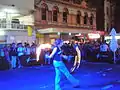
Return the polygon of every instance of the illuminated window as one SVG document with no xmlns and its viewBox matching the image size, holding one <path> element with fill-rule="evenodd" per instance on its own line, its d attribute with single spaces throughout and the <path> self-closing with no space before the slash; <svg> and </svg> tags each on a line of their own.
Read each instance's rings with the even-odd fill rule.
<svg viewBox="0 0 120 90">
<path fill-rule="evenodd" d="M 46 20 L 47 16 L 46 13 L 47 15 L 47 10 L 48 8 L 46 4 L 42 4 L 41 12 L 42 16 L 41 14 L 42 18 L 42 20 Z"/>
<path fill-rule="evenodd" d="M 67 23 L 67 21 L 68 9 L 66 7 L 63 12 L 63 22 Z"/>
<path fill-rule="evenodd" d="M 84 24 L 87 24 L 88 22 L 88 14 L 86 13 L 84 13 Z"/>
<path fill-rule="evenodd" d="M 53 10 L 53 21 L 56 21 L 57 23 L 58 17 L 58 11 L 59 13 L 58 7 L 54 7 Z"/>
</svg>

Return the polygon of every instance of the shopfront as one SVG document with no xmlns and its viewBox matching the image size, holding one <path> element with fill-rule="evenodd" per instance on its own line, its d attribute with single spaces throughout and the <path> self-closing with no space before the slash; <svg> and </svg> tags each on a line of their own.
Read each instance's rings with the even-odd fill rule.
<svg viewBox="0 0 120 90">
<path fill-rule="evenodd" d="M 74 36 L 79 35 L 77 36 L 84 39 L 88 39 L 88 34 L 94 32 L 91 30 L 83 29 L 69 28 L 49 28 L 45 29 L 39 29 L 38 32 L 40 34 L 44 36 L 44 37 L 39 38 L 39 40 L 45 40 L 40 42 L 43 43 L 53 43 L 56 38 L 61 38 L 66 41 L 69 40 Z M 98 39 L 100 36 L 100 34 L 92 34 L 95 35 L 99 35 L 99 37 L 97 36 Z"/>
</svg>

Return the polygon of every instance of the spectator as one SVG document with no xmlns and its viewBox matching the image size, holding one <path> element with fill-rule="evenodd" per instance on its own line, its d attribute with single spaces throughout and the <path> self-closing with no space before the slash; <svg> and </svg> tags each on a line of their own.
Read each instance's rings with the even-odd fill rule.
<svg viewBox="0 0 120 90">
<path fill-rule="evenodd" d="M 24 67 L 22 65 L 22 63 L 24 59 L 25 48 L 22 46 L 22 43 L 18 43 L 18 49 L 17 47 L 18 57 L 18 68 Z"/>
<path fill-rule="evenodd" d="M 17 51 L 15 43 L 12 43 L 12 45 L 10 49 L 10 53 L 11 61 L 11 67 L 12 69 L 16 68 L 16 64 L 17 56 Z"/>
</svg>

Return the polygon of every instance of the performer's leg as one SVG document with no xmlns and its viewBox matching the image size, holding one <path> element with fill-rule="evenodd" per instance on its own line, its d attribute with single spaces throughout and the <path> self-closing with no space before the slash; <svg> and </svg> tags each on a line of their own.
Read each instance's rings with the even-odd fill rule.
<svg viewBox="0 0 120 90">
<path fill-rule="evenodd" d="M 79 86 L 79 80 L 75 79 L 69 72 L 65 65 L 64 64 L 60 67 L 59 68 L 60 70 L 67 78 L 73 85 L 75 87 Z"/>
<path fill-rule="evenodd" d="M 59 67 L 55 67 L 56 76 L 55 77 L 55 90 L 62 90 L 60 86 L 61 74 L 60 69 L 59 71 Z"/>
</svg>

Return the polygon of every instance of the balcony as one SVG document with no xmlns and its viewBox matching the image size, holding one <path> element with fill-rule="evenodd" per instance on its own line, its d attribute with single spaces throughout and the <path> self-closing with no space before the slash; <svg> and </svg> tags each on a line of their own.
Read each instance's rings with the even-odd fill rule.
<svg viewBox="0 0 120 90">
<path fill-rule="evenodd" d="M 18 24 L 14 23 L 1 23 L 0 21 L 0 29 L 3 30 L 27 30 L 27 25 Z"/>
</svg>

